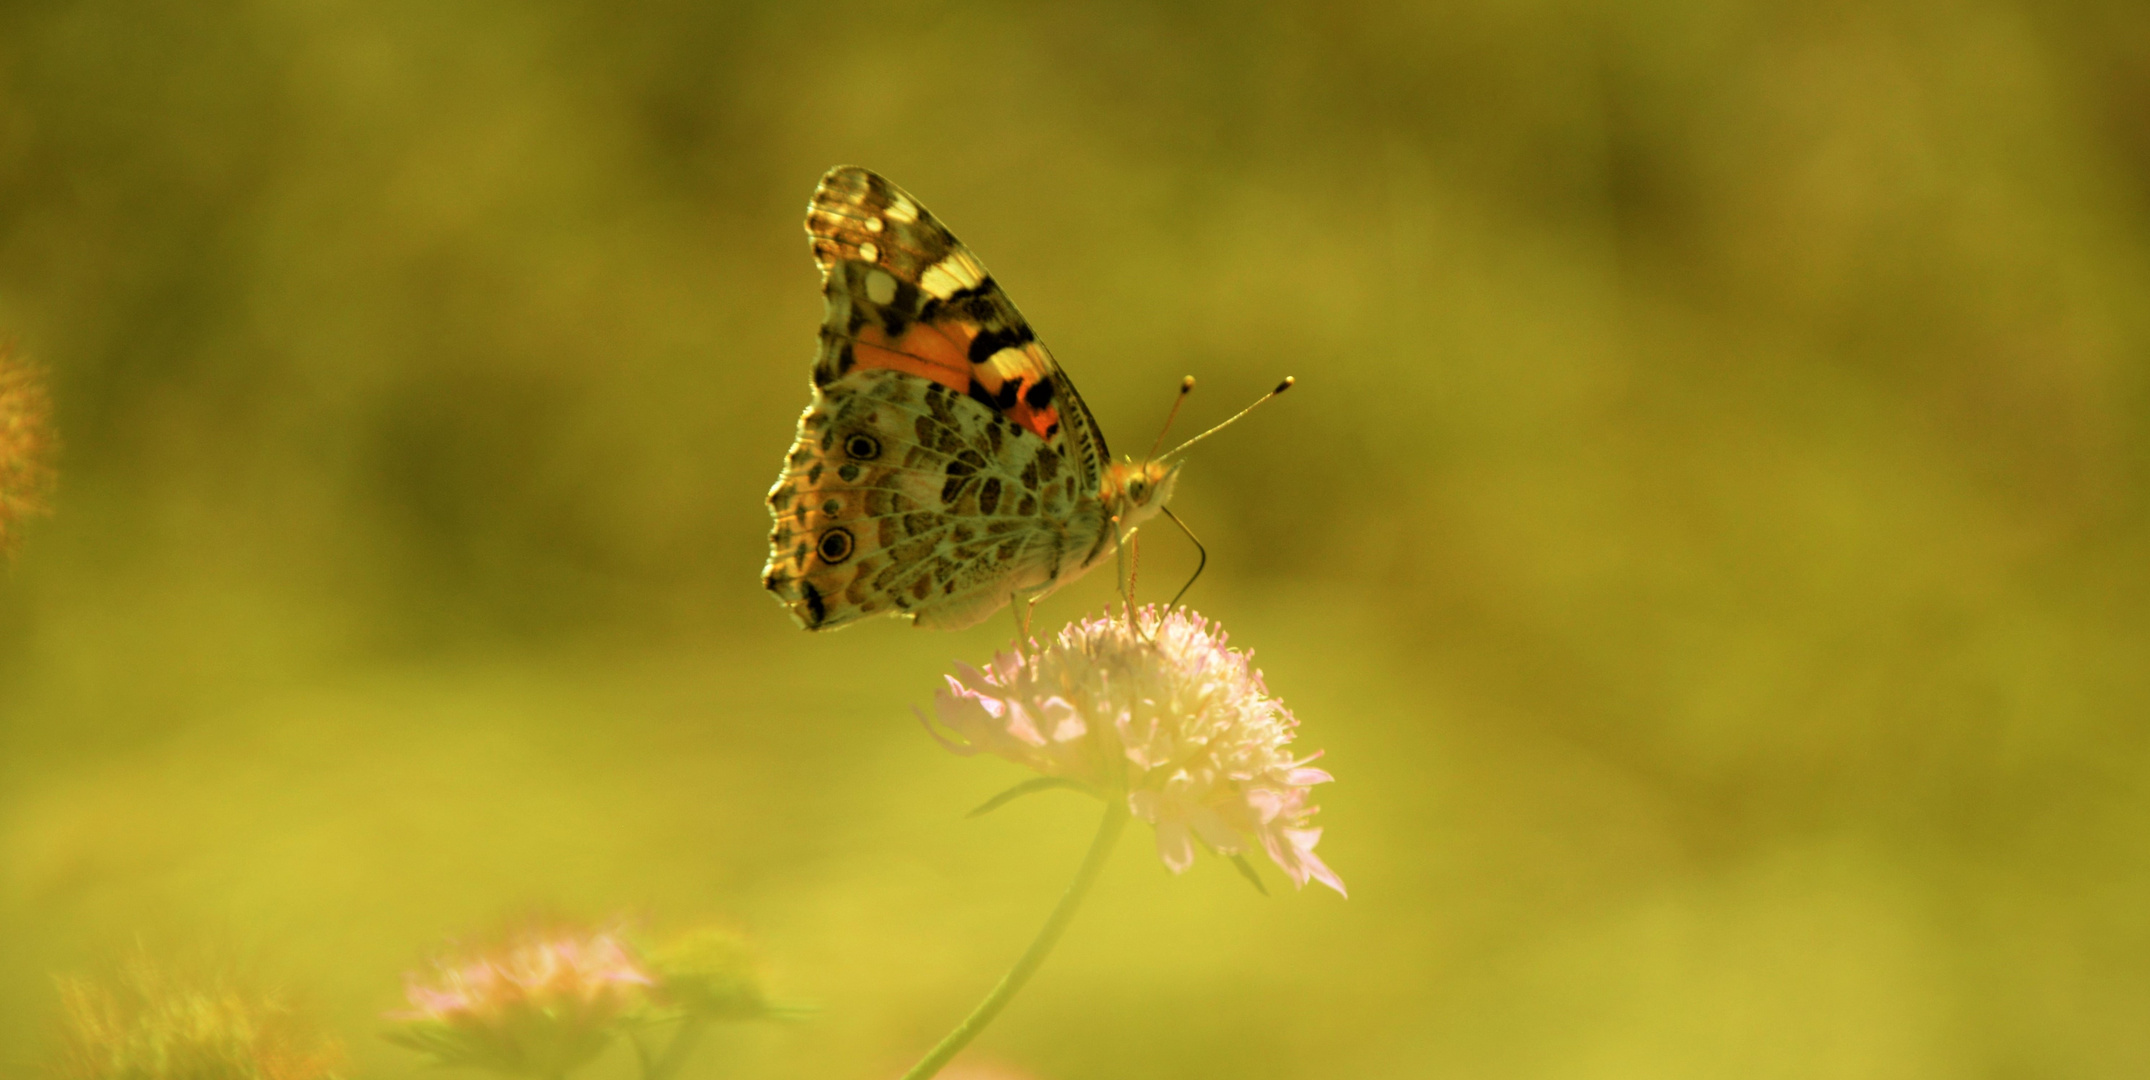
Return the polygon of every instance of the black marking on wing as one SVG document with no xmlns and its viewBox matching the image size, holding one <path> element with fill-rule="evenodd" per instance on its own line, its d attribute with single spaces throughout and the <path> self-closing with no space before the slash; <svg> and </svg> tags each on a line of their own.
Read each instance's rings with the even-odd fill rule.
<svg viewBox="0 0 2150 1080">
<path fill-rule="evenodd" d="M 983 330 L 971 342 L 968 349 L 968 358 L 973 365 L 986 363 L 996 354 L 1004 348 L 1019 346 L 1035 340 L 1035 334 L 1026 323 L 1018 321 L 1014 325 Z"/>
<path fill-rule="evenodd" d="M 892 341 L 900 339 L 911 324 L 913 318 L 912 313 L 919 310 L 921 292 L 915 284 L 900 277 L 890 275 L 896 282 L 895 292 L 888 304 L 881 306 L 881 321 L 884 330 Z"/>
<path fill-rule="evenodd" d="M 997 286 L 991 274 L 985 274 L 978 285 L 958 290 L 950 294 L 946 302 L 950 304 L 961 304 L 973 298 L 988 297 L 997 290 Z"/>
</svg>

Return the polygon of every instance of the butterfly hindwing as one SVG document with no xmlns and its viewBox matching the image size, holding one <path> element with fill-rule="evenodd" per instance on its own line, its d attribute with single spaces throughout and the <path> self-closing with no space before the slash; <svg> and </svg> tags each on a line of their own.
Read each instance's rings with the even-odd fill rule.
<svg viewBox="0 0 2150 1080">
<path fill-rule="evenodd" d="M 938 383 L 893 370 L 856 370 L 821 389 L 799 424 L 797 440 L 768 502 L 776 519 L 764 582 L 808 629 L 825 629 L 878 613 L 910 613 L 921 627 L 959 627 L 983 618 L 1017 592 L 1050 583 L 1081 551 L 1072 551 L 1069 532 L 1053 524 L 1077 518 L 1081 480 L 1063 454 L 996 413 Z"/>
</svg>

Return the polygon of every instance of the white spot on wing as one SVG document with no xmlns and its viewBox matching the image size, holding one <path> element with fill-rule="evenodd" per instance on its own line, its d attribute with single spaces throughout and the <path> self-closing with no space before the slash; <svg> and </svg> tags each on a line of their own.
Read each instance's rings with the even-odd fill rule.
<svg viewBox="0 0 2150 1080">
<path fill-rule="evenodd" d="M 995 372 L 1005 379 L 1032 369 L 1036 366 L 1029 355 L 1024 349 L 1010 346 L 1002 349 L 993 354 L 988 361 Z"/>
<path fill-rule="evenodd" d="M 897 290 L 897 283 L 893 276 L 876 268 L 866 276 L 866 294 L 873 303 L 883 305 L 890 303 L 893 299 Z"/>
<path fill-rule="evenodd" d="M 920 287 L 937 298 L 945 300 L 960 290 L 976 287 L 984 279 L 983 269 L 965 252 L 957 250 L 928 268 L 919 278 Z"/>
<path fill-rule="evenodd" d="M 867 219 L 866 226 L 868 231 L 877 233 L 882 231 L 884 227 L 884 222 L 879 217 Z"/>
<path fill-rule="evenodd" d="M 878 261 L 878 246 L 871 242 L 859 244 L 859 256 L 862 260 L 870 262 Z"/>
<path fill-rule="evenodd" d="M 901 223 L 914 223 L 918 217 L 917 207 L 907 199 L 898 196 L 892 199 L 886 210 L 886 216 L 891 220 Z"/>
</svg>

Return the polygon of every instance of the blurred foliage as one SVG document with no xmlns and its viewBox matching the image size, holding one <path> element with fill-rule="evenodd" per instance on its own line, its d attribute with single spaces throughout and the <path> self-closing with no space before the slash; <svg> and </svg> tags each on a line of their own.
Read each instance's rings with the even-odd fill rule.
<svg viewBox="0 0 2150 1080">
<path fill-rule="evenodd" d="M 799 220 L 816 177 L 839 161 L 874 166 L 919 195 L 985 258 L 1068 368 L 1121 451 L 1146 447 L 1183 373 L 1201 379 L 1185 424 L 1213 422 L 1288 372 L 1301 388 L 1195 453 L 1175 504 L 1213 556 L 1191 602 L 1230 627 L 1327 755 L 1323 851 L 1354 894 L 1257 896 L 1214 859 L 1175 879 L 1130 843 L 1056 957 L 976 1051 L 1036 1077 L 2138 1076 L 2150 1070 L 2150 727 L 2150 122 L 2150 14 L 2139 2 L 1078 4 L 297 3 L 146 1 L 0 4 L 0 334 L 49 368 L 64 482 L 0 586 L 0 1071 L 36 1057 L 51 978 L 142 933 L 238 938 L 318 996 L 342 1032 L 370 1031 L 425 942 L 518 905 L 738 921 L 820 1011 L 811 1022 L 725 1038 L 732 1075 L 893 1076 L 962 1013 L 1028 939 L 1081 852 L 1090 810 L 1049 795 L 963 822 L 1012 772 L 943 755 L 908 718 L 951 657 L 979 661 L 1011 631 L 799 633 L 759 588 L 767 490 L 802 405 L 820 299 Z M 1192 552 L 1163 535 L 1143 550 L 1146 594 L 1187 573 Z M 1104 603 L 1112 584 L 1097 574 L 1039 609 L 1047 628 Z M 359 1074 L 418 1075 L 409 1054 L 353 1039 Z"/>
<path fill-rule="evenodd" d="M 105 980 L 70 975 L 59 980 L 62 1054 L 52 1074 L 69 1080 L 335 1080 L 343 1060 L 341 1044 L 313 1028 L 287 1000 L 242 987 L 229 972 L 185 971 L 138 951 Z"/>
<path fill-rule="evenodd" d="M 41 370 L 15 356 L 11 346 L 0 342 L 0 556 L 11 555 L 25 518 L 44 512 L 52 473 L 50 459 L 55 440 L 50 425 L 51 406 Z"/>
<path fill-rule="evenodd" d="M 646 950 L 646 962 L 656 980 L 658 1000 L 687 1017 L 704 1020 L 746 1020 L 807 1012 L 802 1007 L 778 1005 L 769 999 L 762 971 L 764 964 L 751 943 L 738 932 L 710 925 L 689 931 Z"/>
</svg>

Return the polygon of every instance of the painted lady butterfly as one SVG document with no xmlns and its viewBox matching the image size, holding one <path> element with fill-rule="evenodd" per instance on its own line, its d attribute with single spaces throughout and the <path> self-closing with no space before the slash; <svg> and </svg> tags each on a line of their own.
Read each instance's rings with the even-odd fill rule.
<svg viewBox="0 0 2150 1080">
<path fill-rule="evenodd" d="M 919 628 L 958 629 L 976 624 L 1015 598 L 1033 601 L 1074 579 L 1116 551 L 1116 541 L 1164 507 L 1178 475 L 1179 463 L 1112 461 L 1102 433 L 1068 378 L 977 258 L 911 196 L 869 170 L 844 165 L 826 173 L 813 197 L 805 224 L 821 272 L 826 306 L 810 399 L 782 473 L 767 497 L 775 522 L 763 581 L 806 630 L 831 629 L 877 613 L 910 617 Z"/>
</svg>

